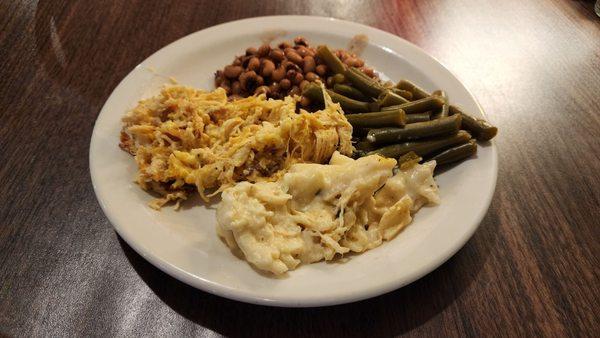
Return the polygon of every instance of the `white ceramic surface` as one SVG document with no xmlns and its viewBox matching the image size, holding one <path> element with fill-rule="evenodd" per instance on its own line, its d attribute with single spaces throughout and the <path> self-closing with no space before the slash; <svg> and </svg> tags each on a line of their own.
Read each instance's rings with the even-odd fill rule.
<svg viewBox="0 0 600 338">
<path fill-rule="evenodd" d="M 229 63 L 248 46 L 258 46 L 266 33 L 285 31 L 286 35 L 276 40 L 289 40 L 298 35 L 305 36 L 313 45 L 326 44 L 335 47 L 344 47 L 355 34 L 366 34 L 370 41 L 362 56 L 366 62 L 392 79 L 409 78 L 427 90 L 445 89 L 452 100 L 477 116 L 483 114 L 475 99 L 456 77 L 434 59 L 416 46 L 396 36 L 364 25 L 322 17 L 275 16 L 254 18 L 222 24 L 192 34 L 174 42 L 155 53 L 134 69 L 115 89 L 106 102 L 96 122 L 90 145 L 90 170 L 95 191 L 102 208 L 120 236 L 143 257 L 168 274 L 199 289 L 225 297 L 252 303 L 280 306 L 300 307 L 330 305 L 354 301 L 386 293 L 412 282 L 435 269 L 460 249 L 473 234 L 487 210 L 495 188 L 497 172 L 497 154 L 493 143 L 480 147 L 477 157 L 466 161 L 436 177 L 441 189 L 442 205 L 435 207 L 426 207 L 416 214 L 413 222 L 393 240 L 363 254 L 351 256 L 347 262 L 320 263 L 303 266 L 282 278 L 276 279 L 258 273 L 244 261 L 235 257 L 215 233 L 215 207 L 197 206 L 178 211 L 168 207 L 159 212 L 146 206 L 152 197 L 133 183 L 136 166 L 132 157 L 118 148 L 121 116 L 141 99 L 157 93 L 160 87 L 173 77 L 183 84 L 212 90 L 214 71 Z"/>
</svg>

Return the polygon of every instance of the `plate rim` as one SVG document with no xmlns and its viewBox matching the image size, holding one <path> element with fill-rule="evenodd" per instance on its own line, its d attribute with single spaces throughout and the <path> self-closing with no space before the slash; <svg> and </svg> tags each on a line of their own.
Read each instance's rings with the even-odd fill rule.
<svg viewBox="0 0 600 338">
<path fill-rule="evenodd" d="M 197 34 L 204 34 L 231 24 L 245 23 L 264 20 L 283 20 L 291 18 L 336 23 L 341 23 L 385 35 L 389 39 L 399 40 L 433 61 L 454 77 L 463 87 L 476 105 L 481 115 L 486 118 L 485 112 L 474 95 L 463 83 L 458 76 L 437 59 L 413 43 L 401 37 L 380 29 L 359 23 L 325 16 L 287 15 L 272 15 L 253 17 L 228 21 L 190 33 L 167 44 L 150 55 L 137 65 L 118 83 L 104 103 L 96 119 L 90 142 L 89 155 L 89 167 L 94 192 L 102 210 L 119 236 L 132 248 L 145 259 L 153 265 L 172 277 L 198 289 L 226 298 L 253 304 L 283 307 L 303 307 L 330 306 L 358 301 L 382 295 L 407 285 L 417 280 L 436 269 L 457 253 L 475 233 L 488 211 L 496 190 L 498 171 L 498 153 L 494 139 L 488 143 L 492 154 L 493 171 L 491 189 L 484 202 L 485 207 L 481 209 L 474 219 L 478 219 L 473 226 L 469 227 L 462 237 L 451 245 L 433 262 L 420 268 L 414 273 L 395 283 L 389 283 L 384 287 L 342 297 L 315 300 L 311 299 L 304 301 L 293 297 L 281 298 L 257 297 L 232 287 L 214 282 L 186 271 L 154 254 L 133 238 L 124 230 L 124 226 L 107 207 L 104 198 L 99 191 L 96 165 L 94 155 L 95 144 L 98 140 L 97 123 L 111 100 L 137 69 L 141 67 L 149 60 L 165 49 Z"/>
</svg>

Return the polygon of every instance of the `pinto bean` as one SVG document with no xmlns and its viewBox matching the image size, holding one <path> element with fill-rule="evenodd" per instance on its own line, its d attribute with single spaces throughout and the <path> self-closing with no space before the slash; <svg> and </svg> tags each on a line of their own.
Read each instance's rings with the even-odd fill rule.
<svg viewBox="0 0 600 338">
<path fill-rule="evenodd" d="M 261 75 L 264 77 L 270 77 L 273 72 L 275 69 L 275 65 L 271 60 L 267 59 L 262 59 L 262 64 Z"/>
<path fill-rule="evenodd" d="M 316 67 L 315 61 L 313 57 L 308 55 L 303 58 L 303 70 L 305 73 L 314 72 Z"/>
<path fill-rule="evenodd" d="M 242 73 L 239 77 L 240 85 L 241 83 L 241 88 L 244 90 L 249 91 L 253 90 L 256 86 L 257 82 L 257 74 L 253 71 L 247 71 Z"/>
<path fill-rule="evenodd" d="M 236 95 L 240 94 L 242 90 L 241 86 L 240 81 L 234 81 L 231 85 L 231 90 L 232 94 Z"/>
<path fill-rule="evenodd" d="M 313 82 L 318 79 L 318 75 L 313 72 L 309 72 L 305 74 L 305 80 L 310 81 L 308 82 Z"/>
<path fill-rule="evenodd" d="M 282 50 L 286 49 L 284 48 L 288 48 L 292 47 L 288 42 L 284 41 L 284 42 L 279 43 L 278 47 Z"/>
<path fill-rule="evenodd" d="M 304 58 L 304 57 L 308 55 L 309 51 L 305 46 L 296 46 L 296 51 L 300 56 Z"/>
<path fill-rule="evenodd" d="M 257 48 L 253 47 L 250 47 L 246 49 L 246 55 L 248 56 L 252 55 L 256 55 L 258 51 Z"/>
<path fill-rule="evenodd" d="M 304 79 L 304 77 L 302 73 L 300 72 L 296 72 L 292 79 L 291 78 L 292 82 L 296 85 L 299 85 Z"/>
<path fill-rule="evenodd" d="M 327 66 L 323 64 L 321 65 L 316 66 L 316 73 L 320 76 L 322 77 L 326 75 L 327 71 Z"/>
<path fill-rule="evenodd" d="M 257 55 L 260 57 L 265 57 L 270 54 L 269 53 L 271 50 L 270 46 L 268 44 L 264 44 L 260 46 L 257 51 Z"/>
<path fill-rule="evenodd" d="M 285 58 L 284 52 L 282 50 L 276 49 L 274 49 L 269 52 L 269 57 L 273 60 L 279 62 L 283 61 Z"/>
<path fill-rule="evenodd" d="M 253 57 L 249 60 L 247 68 L 249 70 L 256 71 L 254 72 L 258 71 L 258 70 L 260 66 L 260 61 L 258 57 Z"/>
<path fill-rule="evenodd" d="M 281 65 L 287 70 L 285 71 L 293 70 L 297 71 L 301 71 L 301 68 L 296 64 L 290 61 L 286 60 L 281 63 Z"/>
<path fill-rule="evenodd" d="M 223 72 L 225 76 L 226 77 L 232 79 L 237 78 L 243 72 L 243 68 L 241 66 L 237 66 L 229 65 L 224 68 Z"/>
<path fill-rule="evenodd" d="M 281 67 L 277 67 L 272 73 L 271 77 L 274 82 L 278 82 L 282 80 L 285 76 L 286 75 L 286 71 L 285 68 Z"/>
<path fill-rule="evenodd" d="M 303 61 L 302 57 L 293 49 L 291 48 L 286 48 L 285 51 L 285 56 L 292 62 L 298 65 L 301 65 Z"/>
<path fill-rule="evenodd" d="M 284 90 L 286 90 L 290 88 L 291 86 L 291 81 L 288 79 L 282 79 L 279 83 L 280 88 Z"/>
</svg>

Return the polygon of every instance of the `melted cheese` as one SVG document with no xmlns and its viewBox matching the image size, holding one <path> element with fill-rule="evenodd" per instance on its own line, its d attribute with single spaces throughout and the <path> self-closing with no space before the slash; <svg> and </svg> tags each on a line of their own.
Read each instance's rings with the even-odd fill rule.
<svg viewBox="0 0 600 338">
<path fill-rule="evenodd" d="M 247 261 L 259 269 L 280 275 L 300 264 L 332 259 L 349 252 L 360 252 L 377 247 L 384 241 L 393 239 L 412 219 L 411 214 L 427 203 L 438 204 L 439 200 L 437 186 L 433 178 L 434 161 L 392 174 L 397 161 L 374 155 L 354 160 L 335 152 L 328 165 L 302 163 L 292 165 L 287 173 L 276 182 L 240 183 L 222 192 L 222 201 L 217 207 L 218 233 L 232 249 L 240 249 Z"/>
</svg>

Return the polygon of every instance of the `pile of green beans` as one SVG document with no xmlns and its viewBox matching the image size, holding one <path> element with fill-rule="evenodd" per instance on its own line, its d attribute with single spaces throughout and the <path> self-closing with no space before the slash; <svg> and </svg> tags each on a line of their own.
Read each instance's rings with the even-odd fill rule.
<svg viewBox="0 0 600 338">
<path fill-rule="evenodd" d="M 338 78 L 332 90 L 325 90 L 334 103 L 339 103 L 344 111 L 347 119 L 354 129 L 355 149 L 355 157 L 377 154 L 398 159 L 400 163 L 412 163 L 421 158 L 435 160 L 440 165 L 457 162 L 476 154 L 478 141 L 487 142 L 497 135 L 497 128 L 482 119 L 472 117 L 457 106 L 450 104 L 448 95 L 442 89 L 429 93 L 409 80 L 403 79 L 396 84 L 383 83 L 366 75 L 356 68 L 347 66 L 326 46 L 318 46 L 317 54 L 335 74 Z M 323 104 L 323 90 L 319 84 L 312 83 L 304 88 L 302 94 L 312 102 Z"/>
</svg>

